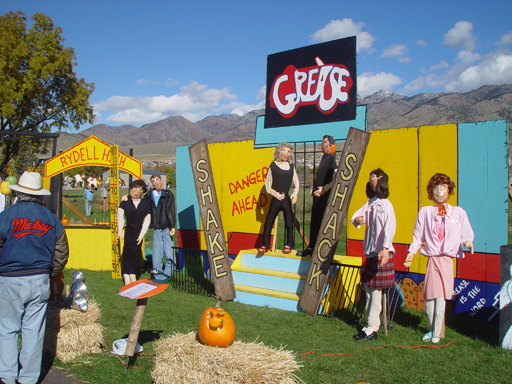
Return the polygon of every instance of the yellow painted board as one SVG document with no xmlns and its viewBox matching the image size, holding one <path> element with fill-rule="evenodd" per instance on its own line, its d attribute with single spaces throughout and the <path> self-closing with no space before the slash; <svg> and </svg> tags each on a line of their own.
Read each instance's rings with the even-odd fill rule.
<svg viewBox="0 0 512 384">
<path fill-rule="evenodd" d="M 356 288 L 360 286 L 361 278 L 361 269 L 354 270 L 354 267 L 345 266 L 341 266 L 336 275 L 332 280 L 330 284 L 327 292 L 322 302 L 322 307 L 325 308 L 324 312 L 331 313 L 340 309 L 348 307 L 358 302 L 361 294 L 361 290 Z"/>
<path fill-rule="evenodd" d="M 68 241 L 70 254 L 66 268 L 75 269 L 86 269 L 98 271 L 103 270 L 112 270 L 111 245 L 111 226 L 70 225 L 64 227 Z M 144 265 L 144 243 L 143 241 L 141 254 L 140 265 Z M 121 253 L 124 245 L 124 240 L 119 240 Z"/>
<path fill-rule="evenodd" d="M 369 177 L 369 173 L 375 169 L 380 168 L 389 175 L 390 195 L 389 199 L 393 205 L 397 222 L 397 227 L 394 239 L 394 243 L 410 243 L 412 239 L 412 234 L 416 217 L 418 204 L 417 196 L 418 148 L 417 128 L 404 128 L 389 130 L 373 131 L 349 208 L 347 218 L 347 239 L 364 240 L 364 228 L 357 230 L 349 221 L 356 210 L 360 208 L 367 200 L 365 190 Z"/>
<path fill-rule="evenodd" d="M 208 147 L 219 207 L 226 240 L 228 232 L 257 233 L 262 233 L 265 219 L 270 203 L 271 196 L 267 194 L 264 185 L 267 170 L 273 159 L 275 147 L 263 148 L 254 148 L 254 140 L 246 141 L 218 143 L 209 143 Z M 201 249 L 206 249 L 206 244 L 202 235 L 201 240 Z"/>
<path fill-rule="evenodd" d="M 426 189 L 429 179 L 436 173 L 446 173 L 457 185 L 458 163 L 458 155 L 457 124 L 443 124 L 445 125 L 425 126 L 419 127 L 419 207 L 421 207 L 434 204 L 428 198 Z M 457 200 L 457 189 L 455 189 L 455 194 L 449 198 L 449 204 L 454 206 L 458 205 Z"/>
</svg>

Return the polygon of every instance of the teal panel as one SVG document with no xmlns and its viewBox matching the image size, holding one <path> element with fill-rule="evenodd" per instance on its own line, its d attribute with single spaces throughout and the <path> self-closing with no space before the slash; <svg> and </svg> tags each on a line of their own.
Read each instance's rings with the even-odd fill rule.
<svg viewBox="0 0 512 384">
<path fill-rule="evenodd" d="M 508 122 L 503 120 L 483 122 L 458 124 L 458 182 L 456 191 L 458 195 L 458 204 L 466 211 L 475 234 L 474 246 L 476 252 L 500 254 L 500 245 L 507 245 L 508 217 L 507 211 L 508 205 Z"/>
<path fill-rule="evenodd" d="M 176 196 L 178 229 L 199 230 L 199 207 L 196 194 L 189 153 L 188 146 L 180 146 L 176 148 L 176 179 L 177 191 Z"/>
<path fill-rule="evenodd" d="M 338 141 L 345 140 L 350 127 L 366 131 L 367 129 L 367 110 L 366 106 L 358 106 L 356 119 L 354 120 L 325 123 L 304 125 L 276 128 L 264 128 L 264 116 L 259 116 L 256 124 L 255 147 L 266 147 L 276 145 L 282 142 L 316 142 L 321 141 L 324 135 L 332 135 Z"/>
</svg>

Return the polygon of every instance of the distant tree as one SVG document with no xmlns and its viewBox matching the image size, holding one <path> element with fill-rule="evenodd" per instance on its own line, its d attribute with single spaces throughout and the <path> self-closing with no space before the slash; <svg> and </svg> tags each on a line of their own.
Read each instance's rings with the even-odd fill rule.
<svg viewBox="0 0 512 384">
<path fill-rule="evenodd" d="M 89 102 L 89 97 L 94 89 L 94 85 L 86 83 L 84 79 L 78 79 L 72 68 L 77 65 L 74 50 L 63 45 L 62 29 L 54 25 L 52 19 L 40 13 L 36 13 L 30 18 L 34 22 L 28 30 L 26 25 L 27 19 L 23 12 L 8 12 L 0 17 L 0 129 L 16 132 L 38 133 L 64 129 L 71 127 L 78 130 L 83 123 L 93 123 L 94 119 L 93 109 Z M 51 142 L 47 140 L 25 141 L 3 140 L 1 144 L 0 175 L 12 159 L 24 151 L 29 151 L 33 154 L 45 153 Z"/>
<path fill-rule="evenodd" d="M 167 179 L 167 183 L 171 186 L 176 186 L 176 172 L 174 167 L 172 166 L 167 166 L 166 169 Z"/>
</svg>

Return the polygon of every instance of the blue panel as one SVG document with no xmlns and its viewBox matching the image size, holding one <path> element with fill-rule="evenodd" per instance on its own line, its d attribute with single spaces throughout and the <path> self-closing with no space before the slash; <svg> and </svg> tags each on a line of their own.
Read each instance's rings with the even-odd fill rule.
<svg viewBox="0 0 512 384">
<path fill-rule="evenodd" d="M 178 229 L 199 230 L 199 207 L 196 194 L 189 154 L 188 146 L 180 146 L 176 148 L 176 179 L 177 191 L 176 195 Z"/>
<path fill-rule="evenodd" d="M 232 271 L 234 284 L 242 285 L 259 288 L 263 288 L 271 290 L 296 294 L 301 295 L 305 280 L 302 280 L 262 274 L 250 273 L 239 271 Z"/>
<path fill-rule="evenodd" d="M 367 111 L 366 106 L 357 106 L 357 115 L 355 120 L 354 120 L 295 126 L 276 128 L 264 128 L 264 116 L 259 116 L 257 121 L 254 147 L 266 147 L 276 145 L 281 142 L 308 142 L 321 141 L 324 135 L 332 135 L 337 141 L 345 140 L 350 127 L 357 128 L 366 131 L 367 123 L 366 115 Z"/>
<path fill-rule="evenodd" d="M 481 310 L 478 314 L 482 318 L 487 321 L 494 322 L 499 322 L 500 317 L 499 314 L 499 298 L 500 284 L 494 283 L 486 283 L 486 301 L 485 308 Z"/>
<path fill-rule="evenodd" d="M 289 311 L 298 312 L 303 312 L 298 306 L 298 301 L 294 300 L 290 300 L 268 296 L 249 293 L 241 291 L 236 291 L 236 297 L 233 301 L 262 307 L 269 306 L 267 307 L 277 308 Z"/>
<path fill-rule="evenodd" d="M 458 124 L 458 183 L 456 182 L 458 197 L 458 204 L 466 211 L 475 234 L 474 246 L 476 252 L 489 253 L 500 253 L 500 246 L 508 243 L 507 231 L 508 227 L 507 216 L 508 186 L 508 145 L 507 141 L 508 123 L 502 120 L 477 123 Z"/>
<path fill-rule="evenodd" d="M 454 313 L 466 313 L 474 316 L 484 307 L 490 305 L 487 304 L 485 288 L 486 288 L 486 283 L 478 281 L 459 279 L 454 279 L 454 294 L 455 299 L 448 302 L 453 306 Z"/>
</svg>

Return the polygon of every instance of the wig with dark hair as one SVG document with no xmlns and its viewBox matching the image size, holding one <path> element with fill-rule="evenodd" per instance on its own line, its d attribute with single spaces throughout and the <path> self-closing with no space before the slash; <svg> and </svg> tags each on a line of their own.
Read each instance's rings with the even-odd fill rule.
<svg viewBox="0 0 512 384">
<path fill-rule="evenodd" d="M 427 185 L 426 189 L 428 194 L 428 198 L 429 200 L 433 200 L 433 190 L 436 185 L 440 185 L 445 184 L 448 186 L 448 192 L 449 196 L 454 194 L 455 185 L 453 181 L 448 175 L 441 173 L 437 173 L 431 177 Z"/>
<path fill-rule="evenodd" d="M 375 189 L 375 196 L 382 199 L 386 199 L 388 198 L 390 193 L 389 190 L 389 184 L 388 186 L 389 179 L 388 175 L 381 169 L 379 168 L 370 172 L 370 176 L 373 174 L 377 176 L 378 180 Z"/>
<path fill-rule="evenodd" d="M 281 162 L 281 158 L 280 153 L 283 148 L 289 148 L 291 151 L 291 155 L 288 161 L 289 164 L 292 164 L 294 156 L 293 155 L 293 148 L 292 144 L 288 143 L 284 142 L 286 143 L 280 143 L 276 146 L 274 154 L 274 160 L 277 162 Z"/>
<path fill-rule="evenodd" d="M 330 145 L 334 145 L 335 144 L 335 140 L 333 136 L 329 135 L 325 135 L 324 134 L 323 139 L 327 139 L 328 140 Z"/>
<path fill-rule="evenodd" d="M 145 181 L 140 179 L 132 181 L 129 185 L 129 189 L 131 189 L 137 187 L 141 187 L 144 193 L 145 192 L 147 191 L 147 186 Z"/>
<path fill-rule="evenodd" d="M 374 190 L 372 189 L 371 184 L 370 182 L 367 182 L 366 187 L 366 195 L 368 199 L 370 199 L 376 196 L 376 194 Z"/>
</svg>

